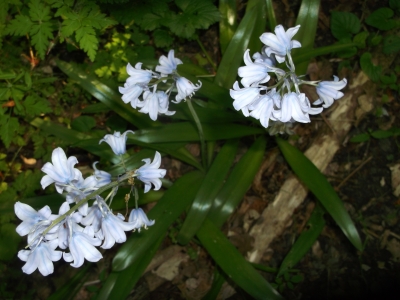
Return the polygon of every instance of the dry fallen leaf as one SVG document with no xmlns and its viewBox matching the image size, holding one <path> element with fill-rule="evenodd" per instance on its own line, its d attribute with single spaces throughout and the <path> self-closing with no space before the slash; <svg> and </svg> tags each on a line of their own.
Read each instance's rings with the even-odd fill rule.
<svg viewBox="0 0 400 300">
<path fill-rule="evenodd" d="M 27 158 L 21 155 L 21 159 L 23 160 L 24 164 L 31 165 L 31 166 L 36 164 L 37 160 L 34 158 Z"/>
</svg>

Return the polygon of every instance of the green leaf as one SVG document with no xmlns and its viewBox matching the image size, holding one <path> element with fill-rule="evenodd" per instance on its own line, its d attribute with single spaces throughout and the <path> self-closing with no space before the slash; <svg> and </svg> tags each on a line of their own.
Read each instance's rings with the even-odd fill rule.
<svg viewBox="0 0 400 300">
<path fill-rule="evenodd" d="M 84 133 L 87 132 L 89 132 L 92 128 L 96 126 L 96 121 L 93 117 L 87 116 L 80 116 L 76 118 L 71 122 L 71 127 L 74 129 Z"/>
<path fill-rule="evenodd" d="M 28 16 L 22 15 L 17 15 L 8 25 L 5 30 L 5 34 L 17 35 L 18 36 L 25 36 L 30 30 L 33 24 L 33 23 Z"/>
<path fill-rule="evenodd" d="M 76 36 L 75 34 L 76 39 L 79 43 L 80 47 L 87 53 L 91 61 L 94 61 L 98 47 L 98 40 L 96 36 L 96 34 L 93 28 L 88 26 L 86 27 L 80 27 L 80 28 L 76 30 Z"/>
<path fill-rule="evenodd" d="M 290 269 L 292 269 L 303 257 L 315 242 L 322 231 L 325 225 L 325 221 L 323 216 L 324 212 L 323 208 L 318 204 L 317 204 L 312 213 L 306 225 L 305 230 L 301 234 L 293 245 L 281 264 L 277 276 L 278 277 L 282 275 Z"/>
<path fill-rule="evenodd" d="M 5 261 L 10 260 L 16 256 L 18 248 L 18 246 L 21 240 L 20 236 L 16 233 L 16 225 L 8 223 L 0 225 L 0 260 L 1 260 Z"/>
<path fill-rule="evenodd" d="M 357 16 L 352 13 L 346 12 L 332 12 L 331 19 L 331 31 L 334 36 L 339 40 L 344 39 L 351 39 L 353 34 L 357 34 L 359 31 L 361 26 L 360 21 Z"/>
<path fill-rule="evenodd" d="M 252 266 L 229 241 L 223 233 L 207 218 L 198 232 L 197 235 L 202 245 L 203 245 L 219 267 L 240 287 L 255 299 L 283 299 L 272 287 Z"/>
<path fill-rule="evenodd" d="M 371 136 L 377 139 L 382 139 L 400 135 L 400 128 L 397 128 L 395 127 L 388 130 L 379 130 L 371 132 Z"/>
<path fill-rule="evenodd" d="M 19 127 L 19 125 L 18 118 L 6 116 L 2 116 L 0 119 L 0 136 L 6 148 L 10 147 L 11 142 L 14 137 L 16 132 Z"/>
<path fill-rule="evenodd" d="M 213 5 L 211 1 L 207 0 L 175 0 L 176 5 L 182 10 L 182 12 L 173 16 L 167 21 L 165 23 L 173 33 L 180 37 L 187 38 L 193 38 L 196 29 L 207 29 L 211 25 L 219 20 L 220 17 L 218 9 Z"/>
<path fill-rule="evenodd" d="M 360 58 L 360 62 L 361 68 L 367 75 L 371 80 L 375 82 L 379 81 L 382 71 L 382 67 L 378 65 L 379 66 L 375 66 L 372 61 L 372 57 L 371 53 L 367 52 L 365 52 Z"/>
<path fill-rule="evenodd" d="M 304 51 L 309 50 L 309 51 L 313 48 L 318 22 L 319 8 L 320 4 L 320 0 L 303 0 L 300 8 L 296 22 L 296 25 L 301 25 L 299 30 L 295 37 L 295 39 L 299 41 Z M 309 64 L 309 60 L 296 66 L 296 69 L 299 74 L 304 74 L 307 72 L 307 68 Z M 297 51 L 294 49 L 294 53 Z"/>
<path fill-rule="evenodd" d="M 285 158 L 295 173 L 300 179 L 313 193 L 315 195 L 326 210 L 332 217 L 340 228 L 357 250 L 362 250 L 362 243 L 357 230 L 342 202 L 335 191 L 326 178 L 304 154 L 284 140 L 280 138 L 276 138 L 277 143 Z"/>
<path fill-rule="evenodd" d="M 49 102 L 45 99 L 34 94 L 26 97 L 25 101 L 23 103 L 24 108 L 27 116 L 37 116 L 43 113 L 47 113 L 52 112 L 52 110 L 49 106 Z"/>
<path fill-rule="evenodd" d="M 367 133 L 361 133 L 363 134 L 359 134 L 355 136 L 350 139 L 350 142 L 357 143 L 368 141 L 370 139 L 370 135 Z"/>
<path fill-rule="evenodd" d="M 383 48 L 382 50 L 384 54 L 391 54 L 399 51 L 400 49 L 400 37 L 391 35 L 385 37 L 383 43 Z"/>
<path fill-rule="evenodd" d="M 164 236 L 167 231 L 169 226 L 175 221 L 184 210 L 193 200 L 202 182 L 203 176 L 200 172 L 192 172 L 186 174 L 179 178 L 169 190 L 165 192 L 164 196 L 160 199 L 156 205 L 148 214 L 148 219 L 155 219 L 155 224 L 145 231 L 132 235 L 120 249 L 114 258 L 112 263 L 113 271 L 119 272 L 127 268 L 134 263 L 147 251 L 148 247 L 155 243 L 160 236 Z"/>
<path fill-rule="evenodd" d="M 229 44 L 227 49 L 221 60 L 214 82 L 219 85 L 228 89 L 232 88 L 237 76 L 237 71 L 243 61 L 243 56 L 249 44 L 255 30 L 257 22 L 260 23 L 263 17 L 263 11 L 260 12 L 260 8 L 263 8 L 264 2 L 258 1 L 251 1 L 248 6 L 252 3 L 252 8 L 248 9 L 245 14 Z"/>
<path fill-rule="evenodd" d="M 158 29 L 153 32 L 153 34 L 154 42 L 157 47 L 170 47 L 173 41 L 173 38 L 169 32 L 165 30 L 159 29 Z"/>
<path fill-rule="evenodd" d="M 272 0 L 266 0 L 267 18 L 269 26 L 269 31 L 273 31 L 274 29 L 277 25 L 277 23 L 274 11 L 273 2 Z"/>
<path fill-rule="evenodd" d="M 399 11 L 400 9 L 400 0 L 389 0 L 389 6 L 393 9 Z"/>
<path fill-rule="evenodd" d="M 242 200 L 245 194 L 250 187 L 258 170 L 262 162 L 265 150 L 266 142 L 265 137 L 259 137 L 243 156 L 233 169 L 231 173 L 228 177 L 223 187 L 218 194 L 213 202 L 213 206 L 208 217 L 217 227 L 221 227 Z"/>
<path fill-rule="evenodd" d="M 71 278 L 63 285 L 54 293 L 47 298 L 47 300 L 60 300 L 73 299 L 75 296 L 79 291 L 84 283 L 86 278 L 88 274 L 87 274 L 92 264 L 87 264 L 79 270 L 77 274 L 76 274 Z"/>
<path fill-rule="evenodd" d="M 397 81 L 397 76 L 393 73 L 392 72 L 389 76 L 383 75 L 380 76 L 380 79 L 382 83 L 386 85 L 395 84 Z"/>
<path fill-rule="evenodd" d="M 221 18 L 219 25 L 219 38 L 221 53 L 224 54 L 234 34 L 237 27 L 237 19 L 236 15 L 237 11 L 236 6 L 236 0 L 219 0 L 219 10 Z"/>
<path fill-rule="evenodd" d="M 365 31 L 363 31 L 359 33 L 353 38 L 353 41 L 359 49 L 364 49 L 366 46 L 366 41 L 369 35 L 369 33 Z"/>
<path fill-rule="evenodd" d="M 388 30 L 393 29 L 396 25 L 396 21 L 390 18 L 392 18 L 394 13 L 393 10 L 387 7 L 383 7 L 378 9 L 372 13 L 366 18 L 365 22 L 369 25 L 379 29 L 380 30 Z"/>
<path fill-rule="evenodd" d="M 212 206 L 215 197 L 224 183 L 224 180 L 231 167 L 237 151 L 238 145 L 238 140 L 232 140 L 225 143 L 221 150 L 218 154 L 207 173 L 205 178 L 196 196 L 178 235 L 177 239 L 180 244 L 186 245 L 197 232 L 207 216 Z"/>
</svg>

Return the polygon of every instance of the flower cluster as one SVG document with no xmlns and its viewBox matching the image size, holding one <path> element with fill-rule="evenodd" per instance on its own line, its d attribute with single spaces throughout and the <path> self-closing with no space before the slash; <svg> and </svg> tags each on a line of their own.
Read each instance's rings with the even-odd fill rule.
<svg viewBox="0 0 400 300">
<path fill-rule="evenodd" d="M 236 110 L 241 110 L 244 115 L 258 119 L 265 128 L 269 128 L 270 134 L 288 132 L 293 122 L 310 123 L 310 115 L 322 113 L 323 108 L 327 108 L 333 104 L 334 100 L 340 99 L 344 94 L 338 90 L 343 89 L 347 83 L 346 79 L 339 81 L 338 77 L 334 76 L 334 81 L 323 81 L 319 82 L 303 80 L 295 74 L 295 67 L 291 54 L 291 49 L 301 47 L 300 42 L 291 39 L 299 31 L 300 25 L 288 29 L 286 32 L 281 24 L 275 27 L 275 33 L 265 33 L 260 36 L 260 40 L 265 45 L 260 53 L 255 53 L 252 60 L 248 49 L 244 55 L 245 66 L 238 68 L 238 75 L 243 79 L 239 80 L 243 86 L 242 89 L 236 80 L 230 94 L 234 100 L 233 105 Z M 312 105 L 322 105 L 322 107 L 312 107 L 310 101 L 299 87 L 303 84 L 316 86 L 316 91 L 320 98 Z M 289 72 L 279 68 L 275 64 L 285 62 Z M 271 81 L 271 75 L 275 75 L 275 79 Z"/>
<path fill-rule="evenodd" d="M 104 199 L 94 192 L 100 188 L 113 188 L 110 194 L 111 200 L 119 185 L 124 180 L 132 181 L 135 177 L 144 183 L 144 193 L 148 192 L 153 185 L 155 190 L 161 189 L 161 178 L 165 176 L 167 170 L 159 169 L 161 162 L 161 156 L 157 151 L 152 163 L 150 159 L 144 159 L 145 164 L 138 169 L 121 176 L 112 184 L 111 179 L 111 174 L 96 168 L 96 162 L 93 166 L 94 174 L 84 179 L 81 172 L 74 167 L 78 162 L 75 156 L 67 157 L 62 148 L 55 148 L 52 154 L 52 163 L 46 163 L 41 170 L 46 174 L 41 181 L 43 189 L 53 183 L 58 193 L 66 193 L 66 200 L 59 209 L 58 214 L 53 214 L 47 205 L 38 211 L 26 204 L 19 202 L 15 203 L 15 213 L 22 222 L 16 229 L 17 233 L 22 236 L 27 236 L 28 249 L 19 251 L 18 257 L 26 263 L 21 270 L 29 275 L 37 269 L 44 277 L 54 272 L 53 262 L 63 259 L 74 267 L 79 268 L 85 261 L 96 262 L 102 258 L 102 253 L 95 247 L 99 246 L 104 249 L 109 249 L 116 243 L 122 243 L 126 241 L 126 231 L 138 230 L 154 224 L 155 220 L 149 220 L 141 208 L 132 209 L 127 222 L 122 214 L 115 215 L 107 203 L 108 197 Z M 105 141 L 110 145 L 115 154 L 120 155 L 126 152 L 126 135 L 133 131 L 127 131 L 121 135 L 118 131 L 112 135 L 106 135 L 100 142 Z M 90 208 L 87 201 L 91 199 L 95 200 Z M 70 203 L 75 205 L 71 208 Z"/>
<path fill-rule="evenodd" d="M 156 66 L 156 72 L 149 70 L 142 70 L 142 62 L 138 62 L 133 68 L 128 62 L 126 69 L 129 76 L 123 87 L 119 87 L 119 92 L 123 94 L 122 99 L 125 103 L 130 103 L 133 108 L 140 108 L 139 112 L 148 114 L 153 121 L 157 120 L 158 114 L 173 115 L 176 111 L 169 111 L 169 97 L 172 91 L 176 88 L 177 92 L 174 103 L 179 103 L 188 97 L 190 98 L 201 86 L 201 81 L 196 85 L 184 77 L 180 76 L 177 71 L 177 66 L 183 62 L 179 59 L 174 57 L 174 50 L 170 50 L 167 57 L 163 55 L 159 60 L 159 65 Z M 165 91 L 161 91 L 157 90 L 158 84 L 165 84 L 169 81 L 172 82 Z M 142 99 L 138 98 L 142 95 Z"/>
</svg>

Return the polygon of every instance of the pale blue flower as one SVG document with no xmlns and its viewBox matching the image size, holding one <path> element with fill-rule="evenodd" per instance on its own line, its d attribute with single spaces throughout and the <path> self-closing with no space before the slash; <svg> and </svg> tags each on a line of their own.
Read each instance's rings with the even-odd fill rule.
<svg viewBox="0 0 400 300">
<path fill-rule="evenodd" d="M 44 277 L 54 272 L 54 267 L 53 262 L 61 259 L 62 253 L 61 251 L 55 251 L 58 244 L 57 240 L 53 240 L 48 242 L 40 241 L 31 246 L 31 250 L 22 250 L 18 252 L 18 256 L 21 260 L 27 263 L 22 267 L 22 271 L 27 274 L 33 273 L 37 268 Z"/>
<path fill-rule="evenodd" d="M 275 28 L 275 34 L 271 33 L 263 33 L 260 37 L 261 42 L 268 46 L 265 51 L 268 56 L 271 56 L 271 54 L 275 54 L 275 57 L 278 62 L 281 63 L 285 61 L 285 58 L 288 52 L 290 52 L 292 48 L 300 48 L 301 46 L 300 42 L 296 41 L 297 40 L 292 40 L 293 36 L 299 31 L 300 25 L 290 28 L 285 32 L 285 31 L 282 25 L 277 25 Z"/>
<path fill-rule="evenodd" d="M 114 134 L 108 134 L 104 136 L 104 138 L 99 141 L 99 144 L 103 142 L 104 141 L 109 144 L 113 151 L 116 155 L 121 155 L 125 153 L 126 151 L 126 146 L 127 134 L 130 133 L 134 134 L 134 132 L 130 130 L 127 130 L 129 131 L 125 131 L 121 136 L 120 132 L 114 132 Z"/>
<path fill-rule="evenodd" d="M 130 77 L 126 80 L 126 84 L 130 86 L 133 85 L 140 83 L 143 84 L 147 84 L 151 81 L 152 77 L 152 72 L 148 70 L 142 70 L 141 68 L 142 64 L 143 63 L 139 62 L 135 65 L 135 69 L 128 63 L 126 70 Z"/>
<path fill-rule="evenodd" d="M 17 226 L 16 231 L 19 235 L 24 236 L 36 230 L 38 226 L 42 224 L 47 227 L 52 223 L 50 219 L 51 215 L 51 211 L 48 205 L 37 211 L 30 206 L 26 204 L 17 201 L 14 206 L 15 213 L 19 219 L 23 221 L 22 223 Z"/>
<path fill-rule="evenodd" d="M 338 90 L 344 89 L 343 88 L 347 85 L 347 81 L 345 77 L 341 82 L 338 77 L 334 75 L 334 81 L 322 81 L 317 85 L 316 90 L 317 94 L 319 95 L 320 99 L 319 99 L 313 103 L 315 105 L 323 103 L 325 104 L 321 105 L 325 108 L 329 107 L 333 104 L 334 100 L 337 100 L 343 97 L 344 94 Z"/>
<path fill-rule="evenodd" d="M 154 186 L 154 190 L 159 190 L 162 184 L 160 178 L 164 177 L 166 173 L 166 169 L 159 169 L 161 162 L 161 157 L 160 153 L 156 151 L 152 164 L 149 158 L 141 160 L 145 162 L 145 165 L 144 165 L 135 171 L 139 180 L 141 180 L 145 184 L 144 193 L 148 192 L 150 190 L 152 183 Z"/>
<path fill-rule="evenodd" d="M 68 185 L 75 180 L 78 180 L 82 173 L 77 169 L 73 166 L 78 163 L 76 157 L 72 156 L 67 159 L 66 155 L 62 148 L 55 148 L 52 153 L 52 163 L 47 162 L 41 169 L 46 175 L 42 178 L 41 183 L 43 190 L 48 186 L 54 182 L 57 192 L 61 194 L 63 191 L 66 185 Z"/>
<path fill-rule="evenodd" d="M 239 86 L 237 80 L 234 84 L 233 89 L 230 90 L 230 95 L 234 100 L 233 105 L 234 107 L 237 111 L 242 110 L 243 115 L 247 117 L 249 116 L 249 112 L 248 107 L 250 105 L 260 97 L 259 91 L 259 87 L 250 87 L 241 89 Z"/>
<path fill-rule="evenodd" d="M 132 209 L 132 210 L 129 216 L 129 222 L 131 222 L 135 223 L 135 229 L 138 229 L 139 233 L 141 229 L 143 226 L 146 230 L 148 226 L 150 226 L 154 225 L 155 221 L 153 220 L 149 220 L 147 216 L 141 208 L 137 208 L 139 209 Z"/>
<path fill-rule="evenodd" d="M 178 64 L 182 64 L 182 61 L 179 59 L 174 57 L 174 50 L 170 50 L 167 57 L 163 55 L 159 58 L 159 65 L 156 66 L 156 71 L 161 73 L 162 77 L 164 77 L 175 72 Z"/>
<path fill-rule="evenodd" d="M 111 174 L 105 171 L 100 170 L 96 168 L 96 164 L 99 162 L 94 162 L 92 166 L 94 170 L 94 175 L 97 182 L 96 185 L 97 188 L 101 187 L 110 183 L 111 183 Z"/>
<path fill-rule="evenodd" d="M 250 111 L 251 109 L 250 115 L 254 118 L 260 120 L 261 125 L 266 128 L 269 126 L 269 120 L 276 121 L 276 118 L 272 115 L 274 108 L 280 106 L 281 97 L 276 91 L 276 89 L 272 89 L 268 94 L 261 96 L 253 103 L 249 107 Z"/>
<path fill-rule="evenodd" d="M 244 61 L 247 66 L 239 67 L 238 72 L 238 76 L 242 77 L 241 82 L 244 87 L 248 87 L 254 84 L 259 84 L 268 82 L 271 76 L 267 73 L 271 71 L 270 67 L 272 66 L 262 62 L 253 63 L 250 57 L 249 50 L 246 50 L 244 57 Z"/>
<path fill-rule="evenodd" d="M 154 121 L 156 121 L 158 117 L 158 114 L 172 115 L 176 112 L 174 111 L 168 111 L 169 102 L 168 100 L 168 96 L 163 91 L 153 92 L 148 91 L 144 92 L 143 97 L 144 101 L 140 104 L 140 107 L 142 107 L 139 111 L 139 112 L 147 114 L 149 114 L 150 118 Z"/>
<path fill-rule="evenodd" d="M 125 231 L 132 231 L 135 227 L 135 223 L 129 222 L 125 222 L 124 219 L 125 219 L 123 215 L 119 214 L 117 216 L 112 213 L 109 209 L 104 211 L 103 218 L 101 224 L 101 230 L 104 237 L 104 242 L 101 247 L 104 249 L 108 249 L 112 247 L 116 243 L 122 243 L 126 241 L 126 236 Z"/>
<path fill-rule="evenodd" d="M 175 99 L 174 103 L 179 103 L 184 99 L 186 99 L 187 97 L 191 98 L 195 91 L 196 91 L 201 88 L 202 84 L 200 80 L 198 81 L 198 85 L 195 85 L 190 81 L 184 77 L 179 77 L 176 81 L 176 85 L 178 92 Z"/>
<path fill-rule="evenodd" d="M 148 90 L 147 84 L 134 84 L 130 85 L 126 83 L 125 82 L 124 87 L 119 87 L 119 92 L 124 95 L 122 97 L 123 102 L 127 104 L 128 103 L 130 102 L 131 106 L 136 109 L 137 108 L 139 103 L 140 103 L 139 96 L 144 92 L 142 91 Z"/>
</svg>

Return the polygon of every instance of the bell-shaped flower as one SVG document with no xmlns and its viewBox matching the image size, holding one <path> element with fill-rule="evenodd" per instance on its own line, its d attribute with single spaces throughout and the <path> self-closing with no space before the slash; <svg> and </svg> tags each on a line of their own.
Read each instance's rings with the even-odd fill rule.
<svg viewBox="0 0 400 300">
<path fill-rule="evenodd" d="M 247 49 L 244 55 L 244 61 L 247 66 L 239 67 L 238 72 L 238 76 L 242 77 L 241 82 L 244 87 L 249 87 L 253 84 L 259 84 L 268 82 L 271 76 L 267 73 L 270 71 L 269 65 L 261 62 L 255 63 L 252 62 L 249 52 L 251 50 Z"/>
<path fill-rule="evenodd" d="M 108 249 L 112 247 L 116 243 L 122 243 L 126 241 L 126 236 L 125 231 L 130 231 L 136 228 L 136 224 L 132 222 L 125 222 L 124 219 L 125 219 L 123 215 L 119 214 L 117 216 L 112 213 L 109 209 L 106 209 L 101 223 L 101 231 L 104 236 L 104 242 L 101 247 L 104 249 Z"/>
<path fill-rule="evenodd" d="M 44 277 L 54 272 L 54 267 L 53 262 L 61 259 L 62 253 L 61 251 L 55 251 L 58 244 L 56 239 L 51 241 L 39 241 L 31 246 L 31 250 L 22 250 L 18 252 L 18 256 L 21 260 L 27 263 L 22 267 L 22 271 L 27 274 L 32 274 L 37 268 L 39 271 Z"/>
<path fill-rule="evenodd" d="M 127 130 L 129 131 L 125 131 L 121 136 L 120 132 L 114 132 L 114 134 L 108 134 L 104 136 L 104 138 L 99 141 L 99 144 L 103 142 L 104 141 L 109 144 L 113 151 L 116 155 L 121 155 L 125 153 L 126 151 L 126 146 L 127 134 L 130 133 L 134 134 L 134 132 L 130 130 Z"/>
<path fill-rule="evenodd" d="M 93 230 L 94 230 L 95 234 L 101 229 L 101 224 L 103 216 L 103 211 L 100 204 L 96 201 L 95 201 L 92 206 L 88 209 L 88 213 L 87 214 L 80 222 L 82 225 L 87 226 L 92 226 Z M 96 200 L 100 198 L 100 196 L 96 196 Z"/>
<path fill-rule="evenodd" d="M 290 52 L 292 48 L 300 48 L 301 46 L 300 42 L 296 41 L 297 40 L 292 40 L 293 36 L 299 31 L 300 25 L 290 28 L 285 32 L 285 31 L 282 25 L 277 25 L 275 28 L 275 34 L 271 33 L 263 33 L 260 37 L 261 42 L 268 46 L 265 51 L 268 56 L 275 54 L 276 60 L 280 63 L 284 62 L 286 55 Z"/>
<path fill-rule="evenodd" d="M 281 98 L 274 88 L 269 93 L 258 98 L 254 103 L 249 106 L 250 111 L 251 110 L 250 114 L 253 118 L 258 119 L 263 127 L 268 128 L 270 119 L 271 120 L 276 122 L 276 118 L 272 114 L 274 107 L 280 104 Z"/>
<path fill-rule="evenodd" d="M 178 64 L 182 64 L 182 61 L 179 59 L 174 57 L 174 50 L 170 50 L 167 57 L 163 55 L 159 58 L 159 65 L 156 66 L 156 71 L 161 73 L 162 77 L 164 77 L 175 72 Z"/>
<path fill-rule="evenodd" d="M 257 100 L 260 95 L 258 87 L 250 87 L 241 89 L 239 86 L 237 80 L 234 84 L 233 89 L 230 90 L 230 95 L 234 100 L 233 105 L 234 107 L 237 111 L 242 110 L 242 113 L 247 117 L 249 116 L 249 112 L 248 107 L 250 105 L 255 101 Z"/>
<path fill-rule="evenodd" d="M 94 191 L 98 189 L 98 185 L 97 187 L 98 182 L 94 174 L 93 176 L 90 176 L 85 179 L 81 176 L 79 180 L 68 188 L 68 193 L 66 196 L 66 201 L 69 203 L 78 203 L 85 198 Z M 79 212 L 83 215 L 87 215 L 88 203 L 86 203 L 79 207 Z"/>
<path fill-rule="evenodd" d="M 135 223 L 135 229 L 138 229 L 139 233 L 140 231 L 143 226 L 146 230 L 148 226 L 150 226 L 154 225 L 155 221 L 153 220 L 149 220 L 147 216 L 141 208 L 137 208 L 139 209 L 132 209 L 132 210 L 129 216 L 129 220 L 127 221 Z"/>
<path fill-rule="evenodd" d="M 78 212 L 74 212 L 59 223 L 60 225 L 57 232 L 58 244 L 59 248 L 64 249 L 68 248 L 69 246 L 69 241 L 71 230 L 75 230 L 73 228 L 69 228 L 69 226 L 73 226 L 73 224 L 77 225 L 82 219 L 82 215 Z M 63 215 L 69 211 L 70 207 L 68 202 L 64 202 L 59 209 L 59 216 Z"/>
<path fill-rule="evenodd" d="M 145 165 L 144 165 L 135 171 L 138 179 L 142 181 L 145 185 L 144 192 L 148 192 L 150 190 L 152 183 L 154 186 L 154 190 L 159 190 L 162 184 L 160 178 L 164 177 L 166 173 L 166 169 L 159 169 L 161 162 L 161 157 L 160 153 L 156 151 L 153 161 L 152 163 L 149 158 L 141 160 L 145 162 Z"/>
<path fill-rule="evenodd" d="M 133 69 L 130 63 L 129 62 L 126 68 L 127 73 L 131 76 L 126 80 L 126 84 L 130 86 L 135 85 L 139 83 L 147 85 L 151 81 L 152 77 L 152 72 L 148 70 L 143 70 L 141 69 L 142 63 L 138 62 Z"/>
<path fill-rule="evenodd" d="M 129 85 L 130 84 L 125 83 L 123 87 L 119 87 L 119 91 L 122 95 L 123 93 L 122 99 L 125 104 L 130 103 L 132 107 L 136 109 L 137 108 L 139 103 L 140 103 L 139 96 L 144 92 L 142 91 L 148 90 L 148 88 L 147 84 L 141 84 L 141 83 Z"/>
<path fill-rule="evenodd" d="M 97 188 L 101 187 L 110 183 L 111 183 L 111 174 L 105 171 L 100 170 L 96 168 L 96 164 L 99 162 L 94 162 L 92 166 L 94 170 L 94 176 L 97 182 L 96 185 Z"/>
<path fill-rule="evenodd" d="M 72 156 L 67 159 L 66 155 L 62 148 L 55 148 L 52 153 L 52 163 L 47 162 L 41 169 L 46 175 L 42 178 L 41 183 L 43 190 L 48 186 L 54 182 L 57 192 L 61 194 L 63 191 L 66 185 L 68 185 L 75 180 L 78 180 L 82 173 L 77 169 L 73 166 L 78 163 L 76 157 Z"/>
<path fill-rule="evenodd" d="M 291 122 L 295 121 L 303 123 L 309 123 L 310 121 L 308 113 L 317 113 L 317 111 L 311 108 L 310 104 L 304 93 L 298 94 L 294 92 L 284 94 L 282 101 L 280 110 L 274 110 L 273 115 L 276 119 L 284 123 Z"/>
<path fill-rule="evenodd" d="M 320 98 L 312 104 L 317 105 L 323 103 L 325 104 L 321 105 L 325 108 L 329 107 L 333 104 L 334 100 L 337 100 L 341 98 L 344 94 L 338 90 L 344 89 L 343 88 L 347 85 L 347 81 L 345 77 L 341 82 L 338 77 L 334 75 L 334 81 L 320 81 L 316 88 L 316 91 Z"/>
<path fill-rule="evenodd" d="M 48 205 L 37 211 L 30 206 L 26 204 L 17 201 L 14 206 L 15 213 L 19 219 L 23 221 L 22 223 L 17 226 L 16 231 L 19 235 L 24 236 L 38 229 L 38 225 L 39 227 L 42 223 L 47 228 L 51 223 L 50 216 L 51 218 L 51 211 Z M 42 231 L 43 232 L 44 228 Z"/>
<path fill-rule="evenodd" d="M 163 91 L 153 92 L 146 91 L 143 95 L 144 101 L 139 105 L 143 107 L 139 110 L 139 112 L 147 114 L 149 114 L 150 118 L 154 121 L 156 121 L 158 117 L 158 114 L 161 113 L 167 115 L 172 115 L 176 112 L 172 111 L 168 111 L 168 104 L 169 106 L 168 96 Z"/>
<path fill-rule="evenodd" d="M 190 81 L 184 77 L 179 77 L 176 81 L 176 85 L 178 92 L 175 99 L 174 103 L 179 103 L 184 99 L 189 98 L 193 96 L 194 92 L 201 88 L 202 84 L 200 80 L 198 81 L 198 85 L 195 85 Z"/>
<path fill-rule="evenodd" d="M 276 60 L 274 56 L 275 55 L 268 56 L 265 51 L 267 47 L 268 46 L 264 46 L 261 51 L 262 52 L 257 52 L 253 54 L 252 58 L 253 58 L 255 63 L 264 63 L 271 67 L 274 67 L 276 64 Z"/>
<path fill-rule="evenodd" d="M 103 256 L 95 246 L 99 246 L 101 244 L 101 240 L 97 238 L 93 237 L 93 229 L 87 227 L 82 231 L 77 230 L 72 224 L 72 220 L 69 220 L 68 225 L 70 229 L 69 243 L 69 247 L 70 253 L 64 252 L 63 257 L 66 262 L 74 262 L 70 264 L 73 267 L 77 268 L 83 265 L 85 259 L 91 262 L 95 262 L 99 261 Z"/>
</svg>

